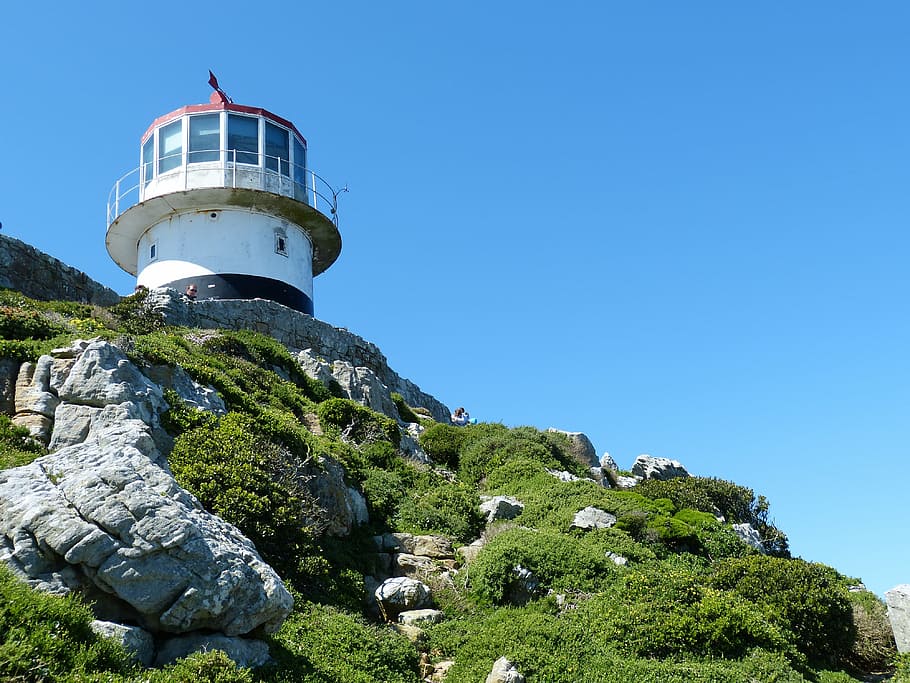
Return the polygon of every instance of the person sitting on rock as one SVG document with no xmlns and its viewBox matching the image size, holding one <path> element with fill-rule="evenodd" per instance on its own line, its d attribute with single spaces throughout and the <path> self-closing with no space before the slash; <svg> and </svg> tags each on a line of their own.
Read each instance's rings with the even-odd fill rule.
<svg viewBox="0 0 910 683">
<path fill-rule="evenodd" d="M 190 301 L 195 301 L 197 297 L 198 291 L 197 287 L 195 283 L 192 283 L 186 286 L 185 295 Z"/>
<path fill-rule="evenodd" d="M 463 407 L 459 407 L 451 416 L 451 420 L 454 425 L 459 426 L 464 426 L 472 422 L 468 413 Z"/>
</svg>

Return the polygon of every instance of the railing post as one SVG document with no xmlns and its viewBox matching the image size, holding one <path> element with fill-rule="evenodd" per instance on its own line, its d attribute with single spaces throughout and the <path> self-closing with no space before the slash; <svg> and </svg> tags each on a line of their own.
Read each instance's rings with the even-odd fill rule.
<svg viewBox="0 0 910 683">
<path fill-rule="evenodd" d="M 315 172 L 311 171 L 312 184 L 313 200 L 313 208 L 318 210 L 317 204 L 318 204 L 317 194 L 316 187 L 316 177 Z"/>
</svg>

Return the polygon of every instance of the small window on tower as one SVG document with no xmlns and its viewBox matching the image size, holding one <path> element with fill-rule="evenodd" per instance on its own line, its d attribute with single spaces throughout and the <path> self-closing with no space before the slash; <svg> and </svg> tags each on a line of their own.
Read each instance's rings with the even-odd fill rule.
<svg viewBox="0 0 910 683">
<path fill-rule="evenodd" d="M 287 248 L 287 239 L 285 235 L 276 232 L 275 239 L 275 249 L 276 253 L 286 256 L 288 255 Z"/>
<path fill-rule="evenodd" d="M 157 245 L 158 244 L 154 243 L 150 245 L 149 250 L 149 260 L 152 261 L 156 259 L 157 257 Z"/>
</svg>

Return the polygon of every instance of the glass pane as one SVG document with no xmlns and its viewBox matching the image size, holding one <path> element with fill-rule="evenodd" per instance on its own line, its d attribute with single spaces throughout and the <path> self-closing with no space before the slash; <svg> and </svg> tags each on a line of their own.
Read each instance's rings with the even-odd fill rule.
<svg viewBox="0 0 910 683">
<path fill-rule="evenodd" d="M 142 182 L 144 186 L 152 180 L 154 173 L 154 132 L 142 147 Z"/>
<path fill-rule="evenodd" d="M 182 119 L 174 122 L 163 127 L 159 130 L 159 173 L 163 173 L 180 166 L 182 163 Z"/>
<path fill-rule="evenodd" d="M 220 151 L 220 114 L 208 114 L 206 115 L 191 116 L 189 120 L 189 142 L 188 163 L 193 163 L 219 160 Z"/>
<path fill-rule="evenodd" d="M 266 121 L 265 139 L 266 168 L 274 171 L 278 171 L 280 161 L 280 172 L 284 175 L 289 175 L 289 134 L 287 130 Z"/>
<path fill-rule="evenodd" d="M 228 115 L 228 161 L 234 161 L 233 149 L 237 151 L 236 158 L 237 163 L 258 164 L 258 119 L 246 116 Z"/>
<path fill-rule="evenodd" d="M 306 150 L 300 141 L 295 136 L 293 145 L 294 155 L 294 171 L 293 175 L 295 183 L 302 187 L 306 187 Z"/>
</svg>

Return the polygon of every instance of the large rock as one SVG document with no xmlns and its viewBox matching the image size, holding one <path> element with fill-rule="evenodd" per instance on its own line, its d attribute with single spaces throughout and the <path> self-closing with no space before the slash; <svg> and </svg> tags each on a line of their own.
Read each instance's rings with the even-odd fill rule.
<svg viewBox="0 0 910 683">
<path fill-rule="evenodd" d="M 155 383 L 165 389 L 170 389 L 176 392 L 186 406 L 194 409 L 219 415 L 224 415 L 227 411 L 224 402 L 213 387 L 201 385 L 193 380 L 187 372 L 179 366 L 154 365 L 144 370 L 144 374 Z"/>
<path fill-rule="evenodd" d="M 431 591 L 427 585 L 416 579 L 405 577 L 395 577 L 383 581 L 375 591 L 374 595 L 382 615 L 387 621 L 394 622 L 402 612 L 430 607 Z"/>
<path fill-rule="evenodd" d="M 181 633 L 204 629 L 237 636 L 258 629 L 271 633 L 281 625 L 291 609 L 293 600 L 274 571 L 262 561 L 251 542 L 233 526 L 203 510 L 196 499 L 180 487 L 169 473 L 155 463 L 160 458 L 146 425 L 136 419 L 124 419 L 94 432 L 90 440 L 63 448 L 28 465 L 0 472 L 0 559 L 33 587 L 60 593 L 79 590 L 96 602 L 99 613 L 117 616 L 116 620 L 134 622 L 153 632 Z"/>
<path fill-rule="evenodd" d="M 664 458 L 644 454 L 638 456 L 632 468 L 633 475 L 648 479 L 666 480 L 674 478 L 689 477 L 690 475 L 680 462 Z"/>
<path fill-rule="evenodd" d="M 886 592 L 885 596 L 889 618 L 899 654 L 910 652 L 910 584 L 901 584 Z"/>
<path fill-rule="evenodd" d="M 733 524 L 732 528 L 735 534 L 743 541 L 762 554 L 766 554 L 766 550 L 759 533 L 750 523 L 741 523 L 739 524 Z"/>
<path fill-rule="evenodd" d="M 509 496 L 481 496 L 482 501 L 480 507 L 481 512 L 486 516 L 487 524 L 491 523 L 498 520 L 508 520 L 513 519 L 520 515 L 524 510 L 524 504 L 516 498 Z"/>
<path fill-rule="evenodd" d="M 20 364 L 18 360 L 11 358 L 0 358 L 0 414 L 12 416 L 15 412 L 15 388 Z"/>
<path fill-rule="evenodd" d="M 103 340 L 96 340 L 88 344 L 75 361 L 57 392 L 59 399 L 66 403 L 103 408 L 109 405 L 131 403 L 134 407 L 133 412 L 137 418 L 150 425 L 156 424 L 159 412 L 168 409 L 161 388 L 146 377 L 126 357 L 120 349 Z"/>
<path fill-rule="evenodd" d="M 130 626 L 108 621 L 96 620 L 90 624 L 93 631 L 104 637 L 111 638 L 119 642 L 134 660 L 146 666 L 151 666 L 155 659 L 155 648 L 154 637 L 146 630 L 136 626 Z"/>
<path fill-rule="evenodd" d="M 589 506 L 576 513 L 571 526 L 577 528 L 588 530 L 592 529 L 609 528 L 616 524 L 617 520 L 616 516 L 598 508 Z"/>
<path fill-rule="evenodd" d="M 298 361 L 303 369 L 312 377 L 328 385 L 332 382 L 336 383 L 346 397 L 385 415 L 399 419 L 398 411 L 391 398 L 391 391 L 379 378 L 374 371 L 366 367 L 356 367 L 348 361 L 336 360 L 331 364 L 317 357 L 308 350 L 303 350 L 297 356 Z"/>
<path fill-rule="evenodd" d="M 324 532 L 331 535 L 343 537 L 349 535 L 354 528 L 368 522 L 369 516 L 365 498 L 358 490 L 347 485 L 344 478 L 344 467 L 332 458 L 319 457 L 317 461 L 307 466 L 301 474 L 307 481 L 308 488 L 315 498 L 322 512 Z"/>
<path fill-rule="evenodd" d="M 525 683 L 525 678 L 508 659 L 504 657 L 500 657 L 494 664 L 490 674 L 485 678 L 485 683 Z"/>
<path fill-rule="evenodd" d="M 548 431 L 565 435 L 568 438 L 570 446 L 570 452 L 574 459 L 587 468 L 599 466 L 600 464 L 594 447 L 591 441 L 584 433 L 578 432 L 570 432 L 550 427 Z"/>
</svg>

